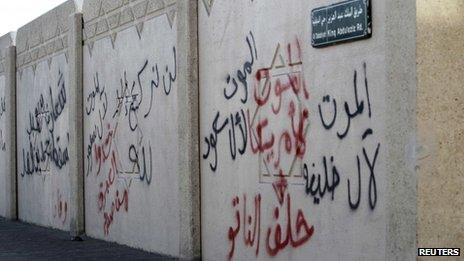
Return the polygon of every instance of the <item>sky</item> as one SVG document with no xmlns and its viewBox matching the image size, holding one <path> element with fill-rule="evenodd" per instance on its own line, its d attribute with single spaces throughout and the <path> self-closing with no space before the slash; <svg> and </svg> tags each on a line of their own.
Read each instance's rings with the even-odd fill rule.
<svg viewBox="0 0 464 261">
<path fill-rule="evenodd" d="M 17 29 L 38 17 L 57 6 L 66 1 L 64 0 L 2 0 L 0 6 L 0 37 L 7 33 L 11 31 L 17 31 Z"/>
</svg>

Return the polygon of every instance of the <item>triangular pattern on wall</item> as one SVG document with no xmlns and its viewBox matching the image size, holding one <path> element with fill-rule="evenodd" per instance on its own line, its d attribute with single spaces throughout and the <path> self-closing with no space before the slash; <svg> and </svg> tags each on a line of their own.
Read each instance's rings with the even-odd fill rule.
<svg viewBox="0 0 464 261">
<path fill-rule="evenodd" d="M 90 57 L 92 57 L 93 50 L 94 46 L 94 42 L 89 42 L 87 45 Z"/>
<path fill-rule="evenodd" d="M 111 33 L 110 36 L 111 41 L 113 49 L 115 48 L 115 44 L 117 37 L 117 33 L 115 32 L 113 33 Z"/>
<path fill-rule="evenodd" d="M 172 30 L 173 23 L 176 16 L 176 10 L 177 9 L 173 8 L 172 9 L 168 11 L 166 15 L 167 15 L 167 17 L 169 24 Z"/>
<path fill-rule="evenodd" d="M 51 69 L 52 61 L 53 60 L 50 56 L 47 60 L 48 68 Z"/>
<path fill-rule="evenodd" d="M 139 39 L 141 39 L 144 25 L 144 23 L 142 22 L 136 25 L 136 27 L 137 33 L 139 37 Z"/>
<path fill-rule="evenodd" d="M 89 46 L 89 50 L 90 56 L 92 56 L 93 42 L 94 42 L 106 37 L 110 37 L 113 48 L 119 32 L 127 28 L 134 26 L 137 32 L 139 39 L 141 39 L 145 22 L 155 17 L 165 15 L 171 29 L 172 29 L 177 13 L 176 1 L 170 0 L 172 1 L 157 0 L 153 1 L 143 0 L 122 1 L 116 5 L 108 5 L 106 1 L 111 1 L 109 0 L 101 0 L 99 7 L 98 16 L 89 18 L 85 21 L 84 32 L 84 38 L 85 44 Z"/>
<path fill-rule="evenodd" d="M 214 2 L 214 0 L 203 0 L 204 5 L 208 15 L 208 17 L 211 13 Z"/>
</svg>

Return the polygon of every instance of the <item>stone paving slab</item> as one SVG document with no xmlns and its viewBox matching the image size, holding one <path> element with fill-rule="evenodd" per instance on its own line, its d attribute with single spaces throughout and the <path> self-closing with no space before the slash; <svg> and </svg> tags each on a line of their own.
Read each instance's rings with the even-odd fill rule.
<svg viewBox="0 0 464 261">
<path fill-rule="evenodd" d="M 0 260 L 4 261 L 15 260 L 178 260 L 173 258 L 163 256 L 104 241 L 83 237 L 83 241 L 72 241 L 68 232 L 42 227 L 20 222 L 13 222 L 0 218 Z"/>
</svg>

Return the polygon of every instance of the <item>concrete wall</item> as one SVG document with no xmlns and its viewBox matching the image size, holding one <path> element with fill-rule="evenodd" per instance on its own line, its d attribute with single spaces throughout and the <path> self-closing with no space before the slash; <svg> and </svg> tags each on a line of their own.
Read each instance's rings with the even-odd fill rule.
<svg viewBox="0 0 464 261">
<path fill-rule="evenodd" d="M 86 233 L 91 236 L 173 256 L 191 258 L 199 255 L 199 229 L 192 230 L 199 226 L 198 186 L 189 181 L 199 170 L 194 164 L 192 169 L 183 169 L 192 159 L 197 162 L 198 153 L 189 149 L 197 145 L 195 130 L 196 110 L 186 106 L 191 99 L 196 105 L 195 83 L 188 80 L 195 80 L 195 60 L 189 61 L 197 54 L 190 48 L 196 48 L 196 27 L 188 20 L 195 16 L 196 4 L 192 1 L 133 1 L 87 0 L 83 4 L 84 24 L 84 137 L 85 207 Z M 188 38 L 190 34 L 195 35 L 193 39 Z M 191 129 L 190 134 L 183 129 Z M 191 113 L 191 118 L 184 116 Z"/>
<path fill-rule="evenodd" d="M 310 1 L 248 1 L 204 1 L 199 9 L 200 105 L 200 128 L 202 208 L 202 253 L 205 260 L 235 259 L 242 260 L 277 258 L 283 260 L 414 260 L 416 255 L 416 219 L 415 136 L 415 7 L 413 1 L 376 1 L 373 5 L 373 35 L 371 39 L 320 49 L 311 48 L 311 9 L 335 2 L 326 0 Z"/>
<path fill-rule="evenodd" d="M 418 0 L 419 109 L 416 115 L 415 0 L 373 1 L 373 36 L 369 39 L 318 49 L 311 47 L 311 9 L 338 2 L 334 0 L 303 1 L 255 0 L 220 1 L 204 0 L 80 0 L 68 1 L 18 30 L 16 54 L 8 36 L 0 39 L 0 185 L 0 214 L 14 219 L 16 214 L 15 191 L 18 178 L 18 211 L 20 220 L 70 231 L 73 236 L 82 234 L 180 258 L 214 260 L 228 259 L 351 260 L 413 260 L 416 255 L 416 146 L 419 152 L 420 192 L 419 245 L 432 247 L 449 246 L 464 239 L 460 229 L 462 195 L 459 191 L 461 125 L 459 121 L 461 71 L 459 38 L 462 4 L 450 1 L 440 4 Z M 418 121 L 420 147 L 416 145 L 416 116 Z M 440 97 L 439 106 L 430 106 L 435 97 Z M 448 51 L 441 51 L 444 41 Z M 445 70 L 454 74 L 437 74 Z"/>
<path fill-rule="evenodd" d="M 417 109 L 419 144 L 419 160 L 418 169 L 419 179 L 418 246 L 423 247 L 436 247 L 440 246 L 464 248 L 464 210 L 462 206 L 464 202 L 463 181 L 464 164 L 462 160 L 464 156 L 464 123 L 462 119 L 462 113 L 464 109 L 464 90 L 463 86 L 464 78 L 464 19 L 462 15 L 464 11 L 464 2 L 451 0 L 441 1 L 433 1 L 417 0 L 417 32 L 418 94 Z"/>
<path fill-rule="evenodd" d="M 69 40 L 73 38 L 70 34 L 69 17 L 75 10 L 74 1 L 68 1 L 19 29 L 17 35 L 17 97 L 18 101 L 17 112 L 18 148 L 17 152 L 18 166 L 18 198 L 19 218 L 25 221 L 51 227 L 68 230 L 72 219 L 70 212 L 71 177 L 77 161 L 75 128 L 72 123 L 81 116 L 74 114 L 73 104 L 75 105 L 76 93 L 71 88 L 69 64 L 76 58 L 70 55 Z"/>
<path fill-rule="evenodd" d="M 16 133 L 15 120 L 16 111 L 15 92 L 16 88 L 15 81 L 15 46 L 14 48 L 15 33 L 10 33 L 0 37 L 0 184 L 2 184 L 0 198 L 0 216 L 15 219 L 16 217 L 16 139 Z"/>
</svg>

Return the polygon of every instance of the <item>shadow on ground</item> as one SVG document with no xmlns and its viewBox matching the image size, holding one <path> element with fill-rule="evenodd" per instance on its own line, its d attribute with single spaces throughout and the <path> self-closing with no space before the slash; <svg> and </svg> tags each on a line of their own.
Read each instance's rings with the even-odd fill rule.
<svg viewBox="0 0 464 261">
<path fill-rule="evenodd" d="M 71 241 L 70 235 L 66 232 L 32 225 L 20 222 L 13 222 L 0 218 L 0 260 L 93 260 L 177 260 L 175 259 L 150 253 L 125 246 L 85 237 L 83 241 Z"/>
</svg>

